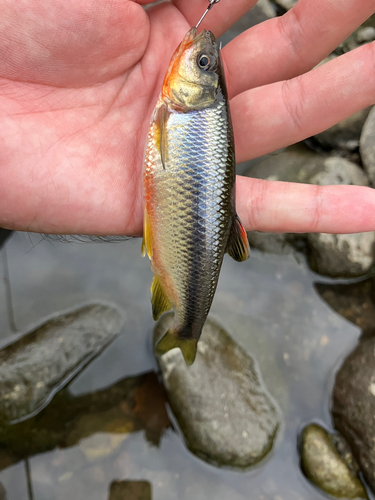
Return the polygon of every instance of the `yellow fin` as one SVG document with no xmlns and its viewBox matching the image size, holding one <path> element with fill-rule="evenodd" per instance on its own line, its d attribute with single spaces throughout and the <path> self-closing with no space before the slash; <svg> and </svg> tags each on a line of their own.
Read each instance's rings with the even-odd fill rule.
<svg viewBox="0 0 375 500">
<path fill-rule="evenodd" d="M 160 316 L 163 313 L 170 310 L 172 306 L 168 298 L 164 292 L 160 283 L 158 276 L 154 275 L 151 287 L 151 298 L 153 318 L 156 321 Z"/>
<path fill-rule="evenodd" d="M 172 349 L 178 347 L 181 351 L 184 358 L 185 362 L 188 366 L 192 365 L 194 361 L 196 356 L 197 346 L 197 340 L 193 338 L 191 339 L 181 339 L 177 337 L 173 330 L 168 330 L 161 340 L 157 343 L 155 350 L 156 355 L 160 356 Z"/>
<path fill-rule="evenodd" d="M 169 115 L 168 108 L 167 104 L 162 104 L 157 111 L 156 115 L 155 120 L 156 125 L 159 131 L 159 140 L 157 144 L 159 149 L 161 164 L 165 171 L 168 160 L 168 149 L 166 128 Z"/>
<path fill-rule="evenodd" d="M 143 236 L 141 252 L 142 257 L 145 257 L 146 253 L 151 260 L 152 258 L 151 233 L 150 221 L 149 220 L 148 214 L 146 208 L 144 211 Z"/>
<path fill-rule="evenodd" d="M 231 231 L 228 242 L 227 249 L 227 253 L 236 261 L 240 262 L 244 261 L 248 259 L 250 255 L 250 248 L 246 232 L 240 220 L 236 214 L 235 218 L 232 225 Z"/>
</svg>

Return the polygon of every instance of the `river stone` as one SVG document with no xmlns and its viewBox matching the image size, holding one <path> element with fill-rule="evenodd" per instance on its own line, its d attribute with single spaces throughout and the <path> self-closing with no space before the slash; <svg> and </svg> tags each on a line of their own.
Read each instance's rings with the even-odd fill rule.
<svg viewBox="0 0 375 500">
<path fill-rule="evenodd" d="M 244 468 L 259 463 L 271 449 L 279 424 L 279 416 L 275 405 L 268 394 L 263 384 L 254 360 L 232 339 L 224 329 L 211 319 L 207 319 L 198 347 L 196 359 L 192 367 L 187 367 L 179 349 L 172 349 L 158 359 L 170 405 L 190 450 L 205 461 L 219 465 Z M 156 325 L 154 335 L 155 344 L 170 326 L 173 319 L 173 312 L 163 316 Z"/>
<path fill-rule="evenodd" d="M 298 0 L 274 0 L 274 3 L 279 6 L 283 8 L 285 11 L 289 10 L 294 6 L 297 4 Z"/>
<path fill-rule="evenodd" d="M 48 320 L 40 326 L 20 336 L 0 350 L 0 421 L 16 421 L 30 416 L 44 407 L 52 397 L 54 393 L 73 377 L 105 347 L 112 341 L 122 326 L 123 319 L 118 309 L 109 305 L 99 304 L 92 304 L 54 317 Z"/>
<path fill-rule="evenodd" d="M 369 232 L 367 233 L 345 234 L 336 235 L 325 233 L 312 233 L 308 234 L 308 241 L 311 247 L 309 255 L 309 263 L 311 268 L 317 273 L 333 277 L 358 277 L 367 273 L 373 265 L 374 258 L 375 232 Z"/>
<path fill-rule="evenodd" d="M 310 184 L 323 185 L 349 185 L 368 186 L 369 182 L 368 178 L 360 167 L 354 163 L 344 158 L 333 156 L 324 159 L 322 166 L 321 171 L 311 176 L 309 180 Z"/>
<path fill-rule="evenodd" d="M 2 483 L 0 483 L 0 500 L 7 500 L 7 496 L 6 491 Z"/>
<path fill-rule="evenodd" d="M 323 148 L 328 149 L 336 148 L 351 151 L 358 148 L 362 129 L 367 118 L 371 108 L 368 107 L 350 116 L 324 131 L 314 136 L 314 137 Z"/>
<path fill-rule="evenodd" d="M 152 500 L 152 495 L 151 484 L 147 481 L 113 481 L 110 486 L 109 500 Z"/>
<path fill-rule="evenodd" d="M 360 152 L 363 164 L 372 185 L 375 186 L 375 107 L 373 107 L 370 112 L 367 118 L 363 127 L 360 139 Z"/>
<path fill-rule="evenodd" d="M 356 39 L 359 44 L 367 43 L 371 42 L 375 40 L 375 27 L 371 26 L 366 26 L 368 27 L 363 27 L 357 30 L 356 35 Z"/>
<path fill-rule="evenodd" d="M 364 487 L 357 475 L 342 458 L 334 445 L 334 441 L 328 432 L 317 424 L 310 424 L 303 429 L 301 436 L 301 468 L 308 479 L 316 486 L 325 492 L 337 498 L 353 499 L 360 498 L 368 498 Z"/>
<path fill-rule="evenodd" d="M 350 355 L 344 361 L 336 375 L 332 397 L 332 415 L 335 428 L 342 434 L 349 444 L 356 460 L 367 483 L 375 494 L 375 491 L 375 400 L 375 337 L 363 339 Z"/>
</svg>

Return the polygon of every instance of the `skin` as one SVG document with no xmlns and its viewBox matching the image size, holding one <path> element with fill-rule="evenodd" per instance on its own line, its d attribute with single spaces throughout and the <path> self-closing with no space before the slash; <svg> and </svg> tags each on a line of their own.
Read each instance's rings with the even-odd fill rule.
<svg viewBox="0 0 375 500">
<path fill-rule="evenodd" d="M 40 0 L 0 1 L 0 227 L 47 233 L 121 234 L 140 235 L 142 230 L 142 160 L 150 116 L 157 100 L 170 57 L 189 28 L 197 22 L 207 5 L 207 0 L 175 0 L 143 10 L 149 0 L 55 0 L 47 3 Z M 300 0 L 295 8 L 282 17 L 270 20 L 247 31 L 223 49 L 223 55 L 234 125 L 238 161 L 242 162 L 311 136 L 365 107 L 375 103 L 375 43 L 368 44 L 315 70 L 310 70 L 375 11 L 374 0 Z M 321 187 L 239 178 L 237 184 L 237 210 L 246 230 L 343 233 L 375 230 L 375 191 L 369 188 L 348 186 Z M 217 38 L 255 4 L 255 0 L 222 0 L 209 14 L 200 27 L 212 30 Z"/>
</svg>

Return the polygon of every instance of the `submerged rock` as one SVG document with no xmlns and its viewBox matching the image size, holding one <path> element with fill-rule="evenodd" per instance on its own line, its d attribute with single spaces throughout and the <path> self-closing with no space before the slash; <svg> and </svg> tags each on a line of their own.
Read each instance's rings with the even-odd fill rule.
<svg viewBox="0 0 375 500">
<path fill-rule="evenodd" d="M 110 486 L 109 500 L 152 500 L 152 495 L 151 484 L 147 481 L 113 481 Z"/>
<path fill-rule="evenodd" d="M 262 382 L 254 361 L 216 322 L 207 319 L 198 347 L 196 359 L 192 367 L 187 367 L 179 349 L 173 349 L 158 359 L 170 405 L 190 450 L 204 460 L 215 464 L 236 467 L 248 467 L 262 460 L 271 449 L 279 424 L 278 412 Z M 163 316 L 156 325 L 154 338 L 155 342 L 164 334 L 174 315 L 170 313 Z"/>
<path fill-rule="evenodd" d="M 349 444 L 354 456 L 357 461 L 365 479 L 371 489 L 375 492 L 375 411 L 375 337 L 363 339 L 350 355 L 345 359 L 336 376 L 332 398 L 332 414 L 335 428 L 342 434 Z"/>
<path fill-rule="evenodd" d="M 372 266 L 374 261 L 375 235 L 374 231 L 367 233 L 343 234 L 336 235 L 324 233 L 310 233 L 307 238 L 311 248 L 309 255 L 309 263 L 312 269 L 320 274 L 335 277 L 357 277 L 366 274 Z"/>
<path fill-rule="evenodd" d="M 368 498 L 364 487 L 358 477 L 356 472 L 342 457 L 339 453 L 334 443 L 334 437 L 329 434 L 325 429 L 316 424 L 310 424 L 303 429 L 301 436 L 300 450 L 301 456 L 301 466 L 304 473 L 309 480 L 316 486 L 325 492 L 337 498 L 353 499 L 360 498 Z"/>
<path fill-rule="evenodd" d="M 0 500 L 7 500 L 7 496 L 6 491 L 3 485 L 2 484 L 1 482 L 0 484 Z"/>
<path fill-rule="evenodd" d="M 371 108 L 369 107 L 357 112 L 324 131 L 314 136 L 320 146 L 326 149 L 340 149 L 350 152 L 358 148 L 362 129 L 367 118 Z"/>
<path fill-rule="evenodd" d="M 48 320 L 42 325 L 23 335 L 0 350 L 0 421 L 15 421 L 25 418 L 38 411 L 50 400 L 54 393 L 76 374 L 106 346 L 112 341 L 122 326 L 123 319 L 117 308 L 101 304 L 91 304 Z"/>
<path fill-rule="evenodd" d="M 366 171 L 373 186 L 375 186 L 375 105 L 371 110 L 369 114 L 363 127 L 360 139 L 360 152 L 363 164 Z"/>
</svg>

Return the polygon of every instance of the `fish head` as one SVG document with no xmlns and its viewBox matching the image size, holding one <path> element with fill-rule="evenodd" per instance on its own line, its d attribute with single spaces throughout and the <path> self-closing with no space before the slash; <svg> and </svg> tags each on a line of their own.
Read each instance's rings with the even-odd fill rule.
<svg viewBox="0 0 375 500">
<path fill-rule="evenodd" d="M 172 58 L 166 75 L 164 80 L 162 93 L 164 99 L 171 107 L 184 112 L 192 110 L 196 110 L 203 109 L 210 106 L 216 102 L 220 77 L 222 73 L 221 65 L 220 50 L 217 44 L 214 36 L 210 31 L 204 30 L 198 35 L 195 26 L 186 35 L 176 50 Z"/>
</svg>

